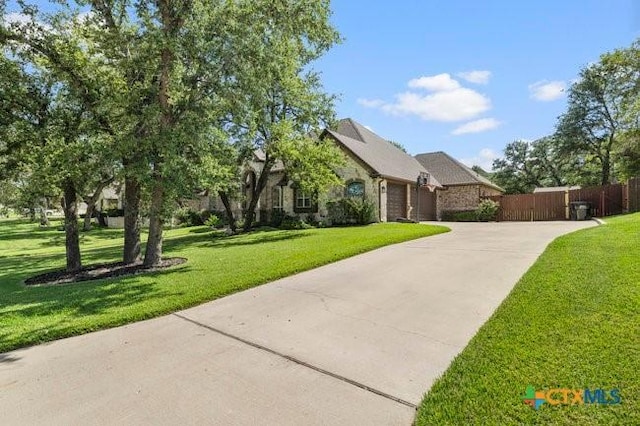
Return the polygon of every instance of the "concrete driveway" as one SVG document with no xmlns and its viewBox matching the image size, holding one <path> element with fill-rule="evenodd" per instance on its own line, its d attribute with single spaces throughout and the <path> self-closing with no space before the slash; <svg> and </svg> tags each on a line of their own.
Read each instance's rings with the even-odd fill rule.
<svg viewBox="0 0 640 426">
<path fill-rule="evenodd" d="M 594 221 L 531 223 L 448 223 L 453 232 L 384 248 L 262 286 L 168 316 L 8 353 L 0 355 L 0 409 L 3 424 L 292 424 L 344 424 L 410 424 L 422 396 L 507 295 L 516 282 L 555 236 L 594 225 Z"/>
</svg>

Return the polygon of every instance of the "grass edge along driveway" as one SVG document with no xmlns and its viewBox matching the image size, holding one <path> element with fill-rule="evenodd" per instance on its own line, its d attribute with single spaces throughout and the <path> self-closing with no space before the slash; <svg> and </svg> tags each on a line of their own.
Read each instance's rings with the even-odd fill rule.
<svg viewBox="0 0 640 426">
<path fill-rule="evenodd" d="M 205 227 L 169 230 L 165 239 L 165 256 L 182 256 L 189 260 L 179 268 L 143 275 L 55 286 L 25 287 L 22 283 L 27 277 L 64 266 L 64 235 L 53 227 L 44 230 L 20 221 L 0 221 L 0 352 L 52 340 L 125 324 L 173 312 L 222 297 L 226 295 L 388 245 L 447 232 L 446 227 L 420 224 L 377 224 L 361 227 L 316 229 L 291 231 L 269 230 L 228 237 L 215 236 Z M 121 255 L 122 232 L 117 230 L 95 230 L 83 235 L 82 251 L 84 264 L 117 261 Z"/>
<path fill-rule="evenodd" d="M 556 239 L 515 286 L 511 293 L 424 398 L 416 416 L 416 425 L 486 425 L 539 424 L 582 425 L 601 424 L 640 425 L 640 275 L 640 213 L 607 219 L 605 225 L 575 232 Z M 544 392 L 555 389 L 588 390 L 593 395 L 601 388 L 604 404 L 594 403 L 582 404 L 569 393 L 565 403 L 563 392 L 553 393 L 550 399 L 561 402 L 555 405 L 545 402 L 536 410 L 522 402 L 527 386 Z M 621 398 L 619 405 L 611 392 L 616 388 Z"/>
</svg>

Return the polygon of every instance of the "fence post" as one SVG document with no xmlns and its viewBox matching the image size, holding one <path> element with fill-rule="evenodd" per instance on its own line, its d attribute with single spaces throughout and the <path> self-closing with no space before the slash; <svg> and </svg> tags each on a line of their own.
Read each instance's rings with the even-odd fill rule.
<svg viewBox="0 0 640 426">
<path fill-rule="evenodd" d="M 569 199 L 570 201 L 569 194 L 569 189 L 565 190 L 565 219 L 568 220 L 570 219 L 570 210 Z"/>
</svg>

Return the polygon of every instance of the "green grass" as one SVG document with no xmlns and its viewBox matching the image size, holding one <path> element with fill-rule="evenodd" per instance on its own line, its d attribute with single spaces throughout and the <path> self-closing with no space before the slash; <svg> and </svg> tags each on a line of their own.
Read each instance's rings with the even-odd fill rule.
<svg viewBox="0 0 640 426">
<path fill-rule="evenodd" d="M 215 236 L 206 227 L 186 228 L 166 231 L 165 256 L 182 256 L 188 259 L 187 263 L 177 268 L 151 274 L 106 280 L 54 286 L 25 287 L 22 283 L 26 278 L 48 270 L 64 267 L 64 233 L 53 226 L 45 230 L 21 220 L 1 220 L 0 225 L 0 352 L 28 345 L 132 322 L 171 312 L 221 297 L 225 295 L 387 245 L 448 231 L 445 227 L 411 224 L 377 224 L 364 227 L 317 229 L 294 231 L 264 231 L 229 237 Z M 115 261 L 120 260 L 122 249 L 122 230 L 95 229 L 80 236 L 84 264 Z"/>
<path fill-rule="evenodd" d="M 416 421 L 417 425 L 509 425 L 513 424 L 608 425 L 640 425 L 640 213 L 608 219 L 606 225 L 576 232 L 556 239 L 524 276 L 488 322 L 482 328 L 425 397 L 419 409 Z M 521 398 L 529 384 L 538 390 L 558 388 L 590 388 L 619 389 L 622 397 L 621 405 L 542 405 L 537 411 L 523 403 Z"/>
</svg>

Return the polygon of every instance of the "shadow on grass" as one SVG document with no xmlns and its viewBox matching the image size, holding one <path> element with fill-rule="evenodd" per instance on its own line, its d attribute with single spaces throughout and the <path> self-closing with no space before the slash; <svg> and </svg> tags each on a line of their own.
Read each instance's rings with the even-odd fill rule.
<svg viewBox="0 0 640 426">
<path fill-rule="evenodd" d="M 181 274 L 188 272 L 188 267 L 108 279 L 67 284 L 35 287 L 26 287 L 20 290 L 12 292 L 11 301 L 5 301 L 0 318 L 6 314 L 31 317 L 50 314 L 54 312 L 63 310 L 67 311 L 72 310 L 72 315 L 95 315 L 114 307 L 126 307 L 142 301 L 179 294 L 158 290 L 153 283 L 142 283 L 137 279 L 142 276 L 152 278 L 168 273 Z"/>
<path fill-rule="evenodd" d="M 173 237 L 166 240 L 163 246 L 167 251 L 195 245 L 202 247 L 222 248 L 226 247 L 247 246 L 304 238 L 310 235 L 303 230 L 289 230 L 285 231 L 279 230 L 264 230 L 230 236 L 222 236 L 212 231 L 205 233 L 193 233 L 182 236 Z"/>
</svg>

